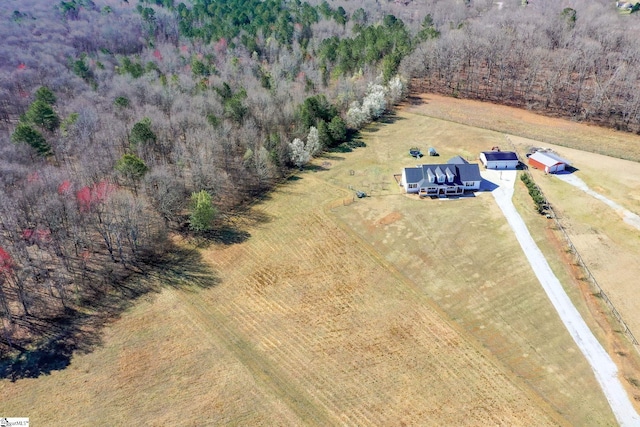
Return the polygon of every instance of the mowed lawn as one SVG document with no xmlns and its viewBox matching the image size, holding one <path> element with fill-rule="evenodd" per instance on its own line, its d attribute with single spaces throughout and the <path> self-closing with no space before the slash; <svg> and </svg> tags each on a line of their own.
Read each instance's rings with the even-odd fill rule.
<svg viewBox="0 0 640 427">
<path fill-rule="evenodd" d="M 148 302 L 140 303 L 105 333 L 104 345 L 89 355 L 76 356 L 69 368 L 35 380 L 1 383 L 3 411 L 30 417 L 34 424 L 59 425 L 95 425 L 107 420 L 112 423 L 139 422 L 149 425 L 343 425 L 554 425 L 562 422 L 558 414 L 477 341 L 443 316 L 426 293 L 387 264 L 378 252 L 343 229 L 322 208 L 345 191 L 322 180 L 322 172 L 304 172 L 301 178 L 279 188 L 253 211 L 261 220 L 247 227 L 251 236 L 245 243 L 210 248 L 204 252 L 217 272 L 221 283 L 212 289 L 187 291 L 167 289 Z"/>
<path fill-rule="evenodd" d="M 444 162 L 455 154 L 474 160 L 471 154 L 497 146 L 508 149 L 504 134 L 400 111 L 391 124 L 372 128 L 365 135 L 367 149 L 352 154 L 349 161 L 353 174 L 336 169 L 326 172 L 329 180 L 344 187 L 373 188 L 373 197 L 360 200 L 348 206 L 336 206 L 332 212 L 434 301 L 456 322 L 477 338 L 502 362 L 521 377 L 574 425 L 601 425 L 613 423 L 609 409 L 589 366 L 566 330 L 534 275 L 510 229 L 490 193 L 477 193 L 475 197 L 446 200 L 421 199 L 403 194 L 401 187 L 394 183 L 387 192 L 376 190 L 377 176 L 390 176 L 418 162 L 407 154 L 408 146 L 435 147 L 441 157 L 424 157 L 420 162 L 429 163 Z M 533 222 L 534 237 L 545 252 L 557 276 L 562 280 L 584 316 L 590 314 L 560 255 L 545 241 L 550 237 L 544 230 L 547 221 L 536 214 L 528 216 L 527 211 L 533 211 L 533 204 L 521 183 L 517 182 L 516 204 L 523 209 L 526 220 Z M 594 330 L 598 324 L 587 318 Z"/>
<path fill-rule="evenodd" d="M 431 118 L 435 117 L 471 126 L 494 130 L 509 136 L 522 157 L 531 146 L 552 148 L 572 162 L 577 169 L 574 174 L 595 191 L 635 214 L 640 215 L 640 136 L 632 134 L 534 114 L 527 111 L 494 104 L 463 100 L 431 94 L 415 96 L 405 110 L 415 114 Z M 576 188 L 540 171 L 532 170 L 533 177 L 553 206 L 562 225 L 593 275 L 636 337 L 640 337 L 640 313 L 638 309 L 637 278 L 640 274 L 640 231 L 623 221 L 624 214 Z M 639 347 L 630 345 L 629 338 L 622 334 L 623 328 L 611 315 L 611 310 L 596 294 L 594 289 L 587 281 L 574 279 L 585 277 L 585 272 L 576 266 L 574 257 L 568 250 L 564 235 L 558 231 L 553 221 L 544 226 L 534 214 L 527 219 L 529 228 L 537 230 L 537 236 L 547 235 L 537 243 L 547 248 L 547 258 L 570 264 L 573 271 L 563 282 L 567 291 L 588 322 L 592 321 L 593 330 L 621 369 L 624 384 L 636 402 L 640 400 L 640 370 Z M 516 193 L 515 198 L 525 212 L 527 194 Z M 574 286 L 565 286 L 573 280 Z M 563 271 L 555 268 L 557 275 Z"/>
<path fill-rule="evenodd" d="M 142 301 L 106 330 L 100 347 L 87 355 L 76 355 L 68 368 L 37 379 L 0 382 L 0 415 L 29 416 L 33 425 L 86 425 L 138 423 L 149 425 L 503 425 L 615 425 L 615 421 L 587 363 L 569 337 L 533 275 L 490 194 L 455 200 L 418 200 L 402 194 L 392 174 L 416 162 L 407 155 L 409 146 L 436 146 L 444 162 L 452 155 L 474 158 L 479 150 L 502 144 L 504 135 L 401 111 L 387 123 L 373 126 L 362 133 L 367 146 L 350 153 L 332 153 L 276 190 L 234 225 L 250 235 L 243 243 L 212 246 L 201 251 L 220 281 L 212 289 L 167 289 Z M 372 197 L 355 199 L 353 189 L 367 191 Z M 558 259 L 551 266 L 567 275 Z"/>
<path fill-rule="evenodd" d="M 638 298 L 637 285 L 640 274 L 640 230 L 624 221 L 624 214 L 583 191 L 572 186 L 551 175 L 546 175 L 542 172 L 534 170 L 533 175 L 536 181 L 554 206 L 560 221 L 584 261 L 599 284 L 622 316 L 636 338 L 640 338 L 640 311 L 638 311 Z M 633 213 L 640 214 L 640 163 L 617 159 L 598 154 L 574 150 L 559 146 L 550 146 L 572 160 L 578 169 L 574 174 L 585 182 L 590 189 L 611 200 Z M 636 361 L 625 361 L 636 363 L 636 373 L 629 372 L 624 375 L 634 387 L 634 394 L 640 397 L 636 357 Z M 514 140 L 519 147 L 529 145 L 530 141 L 516 138 Z M 620 331 L 621 326 L 614 322 L 615 327 Z M 640 138 L 636 137 L 636 143 L 640 145 Z"/>
</svg>

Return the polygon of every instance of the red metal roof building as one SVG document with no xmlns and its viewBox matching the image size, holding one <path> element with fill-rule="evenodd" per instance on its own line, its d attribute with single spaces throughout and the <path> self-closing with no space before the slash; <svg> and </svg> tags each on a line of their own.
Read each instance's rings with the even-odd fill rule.
<svg viewBox="0 0 640 427">
<path fill-rule="evenodd" d="M 562 158 L 554 153 L 546 151 L 537 151 L 529 156 L 528 165 L 537 169 L 543 170 L 547 173 L 556 173 L 565 170 L 566 166 L 570 166 L 571 164 L 567 159 Z"/>
</svg>

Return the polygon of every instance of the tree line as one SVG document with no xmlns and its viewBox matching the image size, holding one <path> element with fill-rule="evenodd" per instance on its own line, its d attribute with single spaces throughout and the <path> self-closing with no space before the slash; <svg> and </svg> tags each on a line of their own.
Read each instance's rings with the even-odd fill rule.
<svg viewBox="0 0 640 427">
<path fill-rule="evenodd" d="M 491 6 L 490 13 L 479 13 L 458 22 L 434 19 L 438 35 L 421 43 L 403 63 L 403 72 L 412 75 L 415 90 L 436 92 L 458 97 L 491 101 L 528 109 L 546 114 L 584 121 L 625 131 L 640 132 L 640 94 L 637 90 L 640 55 L 636 37 L 640 28 L 637 14 L 622 13 L 612 1 L 575 2 L 563 3 L 547 1 L 523 2 L 502 2 L 502 7 Z"/>
<path fill-rule="evenodd" d="M 130 281 L 150 273 L 176 250 L 171 234 L 215 236 L 217 230 L 229 228 L 224 221 L 324 150 L 348 150 L 358 129 L 376 119 L 405 96 L 407 81 L 413 90 L 427 90 L 519 106 L 634 131 L 639 130 L 640 95 L 634 90 L 640 53 L 634 43 L 637 13 L 621 15 L 609 1 L 578 2 L 562 5 L 549 1 L 462 1 L 436 0 L 393 2 L 375 0 L 291 1 L 130 0 L 126 1 L 73 0 L 57 2 L 6 0 L 0 13 L 0 58 L 0 252 L 0 349 L 5 357 L 37 348 L 59 337 L 54 327 L 74 321 L 113 295 L 131 295 Z"/>
<path fill-rule="evenodd" d="M 381 77 L 381 65 L 388 55 L 399 56 L 392 42 L 379 33 L 370 43 L 382 46 L 354 73 L 334 70 L 340 65 L 319 58 L 322 40 L 335 37 L 345 41 L 390 22 L 406 33 L 405 24 L 391 16 L 397 5 L 355 8 L 350 4 L 268 1 L 264 2 L 158 1 L 103 2 L 88 0 L 73 0 L 56 3 L 9 0 L 1 17 L 4 42 L 0 49 L 0 198 L 0 350 L 5 361 L 63 339 L 60 330 L 105 307 L 103 301 L 140 295 L 131 285 L 150 274 L 180 249 L 172 245 L 171 233 L 217 237 L 217 230 L 228 230 L 226 219 L 282 180 L 292 168 L 302 167 L 311 157 L 327 149 L 349 150 L 348 141 L 357 129 L 403 96 L 403 80 Z M 348 121 L 347 111 L 370 93 L 373 84 L 380 96 L 369 99 L 364 116 L 358 122 Z"/>
</svg>

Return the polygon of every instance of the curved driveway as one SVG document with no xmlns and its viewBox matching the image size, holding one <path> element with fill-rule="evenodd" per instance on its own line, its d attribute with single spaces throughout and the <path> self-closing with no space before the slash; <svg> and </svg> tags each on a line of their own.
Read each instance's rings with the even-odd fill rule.
<svg viewBox="0 0 640 427">
<path fill-rule="evenodd" d="M 515 235 L 539 281 L 569 332 L 589 363 L 608 401 L 617 420 L 621 426 L 640 426 L 640 417 L 633 406 L 619 379 L 617 366 L 597 340 L 571 301 L 547 262 L 543 254 L 536 244 L 525 224 L 512 202 L 513 188 L 517 175 L 517 171 L 499 171 L 487 170 L 481 173 L 485 180 L 498 186 L 492 193 Z"/>
<path fill-rule="evenodd" d="M 567 183 L 572 185 L 599 200 L 600 200 L 612 208 L 621 215 L 624 221 L 628 224 L 640 230 L 640 216 L 632 212 L 613 201 L 605 197 L 599 193 L 589 188 L 585 182 L 574 174 L 562 174 L 554 174 L 557 178 Z"/>
</svg>

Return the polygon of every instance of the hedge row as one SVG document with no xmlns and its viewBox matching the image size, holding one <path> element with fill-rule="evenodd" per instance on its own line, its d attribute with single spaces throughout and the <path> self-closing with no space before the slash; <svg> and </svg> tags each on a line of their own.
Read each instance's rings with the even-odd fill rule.
<svg viewBox="0 0 640 427">
<path fill-rule="evenodd" d="M 537 211 L 541 214 L 546 214 L 547 205 L 546 201 L 544 197 L 535 183 L 528 174 L 524 173 L 521 175 L 521 179 L 528 189 L 528 191 L 534 202 L 536 206 Z"/>
</svg>

